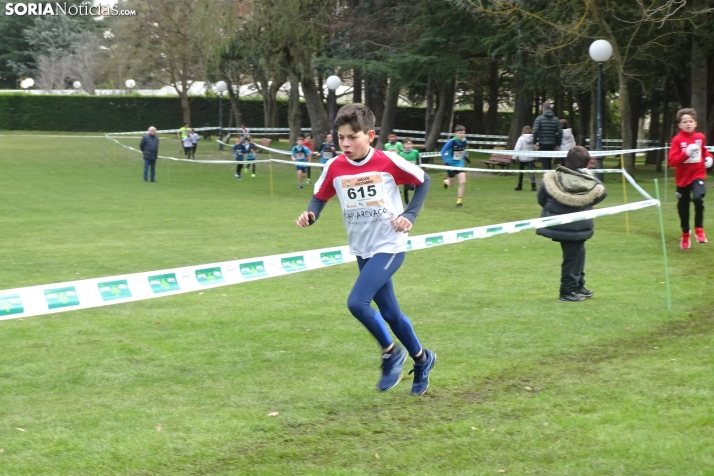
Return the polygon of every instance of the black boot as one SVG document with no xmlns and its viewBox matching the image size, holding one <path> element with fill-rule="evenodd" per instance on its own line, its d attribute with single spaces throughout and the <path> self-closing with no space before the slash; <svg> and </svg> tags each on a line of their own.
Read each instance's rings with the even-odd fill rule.
<svg viewBox="0 0 714 476">
<path fill-rule="evenodd" d="M 531 191 L 537 191 L 536 183 L 532 183 L 531 186 Z"/>
</svg>

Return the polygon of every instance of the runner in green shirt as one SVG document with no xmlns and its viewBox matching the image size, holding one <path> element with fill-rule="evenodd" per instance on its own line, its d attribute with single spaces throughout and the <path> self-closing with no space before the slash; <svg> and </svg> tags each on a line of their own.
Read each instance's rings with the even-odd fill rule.
<svg viewBox="0 0 714 476">
<path fill-rule="evenodd" d="M 419 152 L 415 149 L 413 149 L 413 144 L 410 139 L 406 139 L 404 142 L 403 150 L 399 152 L 399 155 L 408 161 L 418 166 L 422 165 Z M 414 189 L 414 187 L 409 185 L 403 185 L 403 189 L 405 204 L 409 205 L 409 191 Z"/>
<path fill-rule="evenodd" d="M 178 129 L 178 136 L 180 143 L 180 149 L 179 153 L 183 153 L 184 152 L 183 141 L 185 137 L 189 134 L 190 130 L 189 124 L 185 122 L 184 126 Z"/>
<path fill-rule="evenodd" d="M 401 153 L 404 149 L 402 143 L 397 141 L 397 136 L 394 132 L 390 132 L 388 136 L 388 142 L 384 146 L 384 151 L 392 151 L 397 153 Z"/>
</svg>

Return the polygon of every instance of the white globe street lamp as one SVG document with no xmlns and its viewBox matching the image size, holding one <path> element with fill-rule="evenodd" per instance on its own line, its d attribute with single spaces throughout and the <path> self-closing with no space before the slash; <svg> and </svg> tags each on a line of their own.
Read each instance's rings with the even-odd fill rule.
<svg viewBox="0 0 714 476">
<path fill-rule="evenodd" d="M 334 128 L 334 124 L 336 116 L 336 91 L 342 84 L 341 79 L 335 75 L 331 75 L 326 80 L 326 84 L 329 89 L 330 112 L 331 122 L 331 129 L 333 136 L 333 141 L 337 139 L 336 131 Z"/>
<path fill-rule="evenodd" d="M 76 89 L 80 89 L 82 86 L 80 81 L 74 81 L 73 83 L 73 87 Z"/>
<path fill-rule="evenodd" d="M 224 92 L 228 89 L 227 85 L 225 81 L 219 81 L 213 86 L 219 94 L 219 150 L 223 150 L 223 145 L 222 140 L 223 142 L 222 127 L 222 96 Z"/>
<path fill-rule="evenodd" d="M 25 78 L 25 79 L 21 81 L 20 85 L 23 89 L 27 89 L 33 86 L 34 84 L 34 80 L 31 78 Z"/>
<path fill-rule="evenodd" d="M 136 82 L 132 79 L 127 79 L 125 82 L 125 86 L 129 89 L 131 90 L 132 89 L 136 86 Z"/>
<path fill-rule="evenodd" d="M 598 63 L 598 82 L 597 105 L 597 126 L 595 150 L 602 150 L 602 98 L 603 94 L 602 87 L 602 80 L 603 74 L 602 63 L 609 60 L 612 56 L 613 52 L 613 46 L 606 40 L 600 39 L 593 42 L 589 48 L 589 53 L 591 58 Z M 599 170 L 603 168 L 603 157 L 596 157 Z M 602 182 L 604 179 L 604 174 L 600 173 L 596 175 Z"/>
</svg>

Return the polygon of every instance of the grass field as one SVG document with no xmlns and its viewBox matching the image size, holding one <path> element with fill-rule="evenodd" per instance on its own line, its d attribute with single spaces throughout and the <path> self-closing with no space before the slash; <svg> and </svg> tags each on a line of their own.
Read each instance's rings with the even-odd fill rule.
<svg viewBox="0 0 714 476">
<path fill-rule="evenodd" d="M 354 264 L 134 303 L 0 322 L 0 475 L 464 474 L 567 475 L 714 475 L 713 242 L 681 252 L 672 183 L 664 208 L 674 309 L 667 311 L 657 209 L 629 213 L 630 236 L 625 233 L 625 215 L 596 219 L 596 235 L 588 244 L 587 279 L 596 297 L 583 303 L 557 304 L 561 248 L 531 231 L 409 253 L 394 282 L 402 308 L 412 320 L 423 343 L 439 354 L 428 393 L 421 398 L 410 397 L 408 380 L 384 395 L 374 391 L 379 369 L 378 347 L 345 307 L 346 299 L 357 272 Z M 305 207 L 312 191 L 298 190 L 293 166 L 273 166 L 274 188 L 271 197 L 267 166 L 259 165 L 257 178 L 234 179 L 234 166 L 159 162 L 156 184 L 142 182 L 140 156 L 102 138 L 60 137 L 2 132 L 0 162 L 0 289 L 216 262 L 346 244 L 338 204 L 329 203 L 320 221 L 310 229 L 298 229 L 293 221 Z M 419 234 L 518 220 L 540 215 L 534 192 L 514 192 L 515 177 L 471 178 L 463 209 L 455 209 L 455 191 L 433 187 L 412 233 Z M 607 176 L 608 198 L 601 206 L 624 203 L 620 176 Z M 196 157 L 231 157 L 204 141 Z M 653 173 L 641 166 L 636 178 L 653 193 Z M 178 142 L 164 139 L 160 153 L 177 156 Z M 121 139 L 136 148 L 139 139 Z M 631 187 L 628 200 L 639 200 Z"/>
</svg>

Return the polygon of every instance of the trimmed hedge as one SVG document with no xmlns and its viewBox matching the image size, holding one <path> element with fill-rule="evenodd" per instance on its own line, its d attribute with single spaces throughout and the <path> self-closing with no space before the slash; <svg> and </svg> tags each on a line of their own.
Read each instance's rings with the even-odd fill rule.
<svg viewBox="0 0 714 476">
<path fill-rule="evenodd" d="M 183 119 L 180 101 L 177 97 L 163 97 L 128 95 L 123 96 L 51 95 L 33 95 L 20 93 L 0 95 L 0 130 L 32 130 L 94 132 L 142 131 L 153 125 L 160 129 L 173 129 L 181 126 Z M 195 127 L 218 124 L 219 99 L 215 97 L 190 97 L 189 101 L 191 106 L 192 120 L 191 124 Z M 424 107 L 401 107 L 397 116 L 396 129 L 424 130 Z M 240 105 L 243 122 L 250 127 L 261 127 L 264 123 L 263 105 L 261 99 L 240 100 Z M 466 126 L 469 132 L 474 132 L 472 126 L 473 111 L 459 109 L 455 114 L 455 122 Z M 287 101 L 278 101 L 280 127 L 287 127 Z M 223 124 L 227 127 L 229 122 L 230 100 L 223 99 Z M 510 117 L 509 113 L 501 113 L 501 134 L 507 134 Z M 309 127 L 309 116 L 303 103 L 303 127 Z"/>
</svg>

